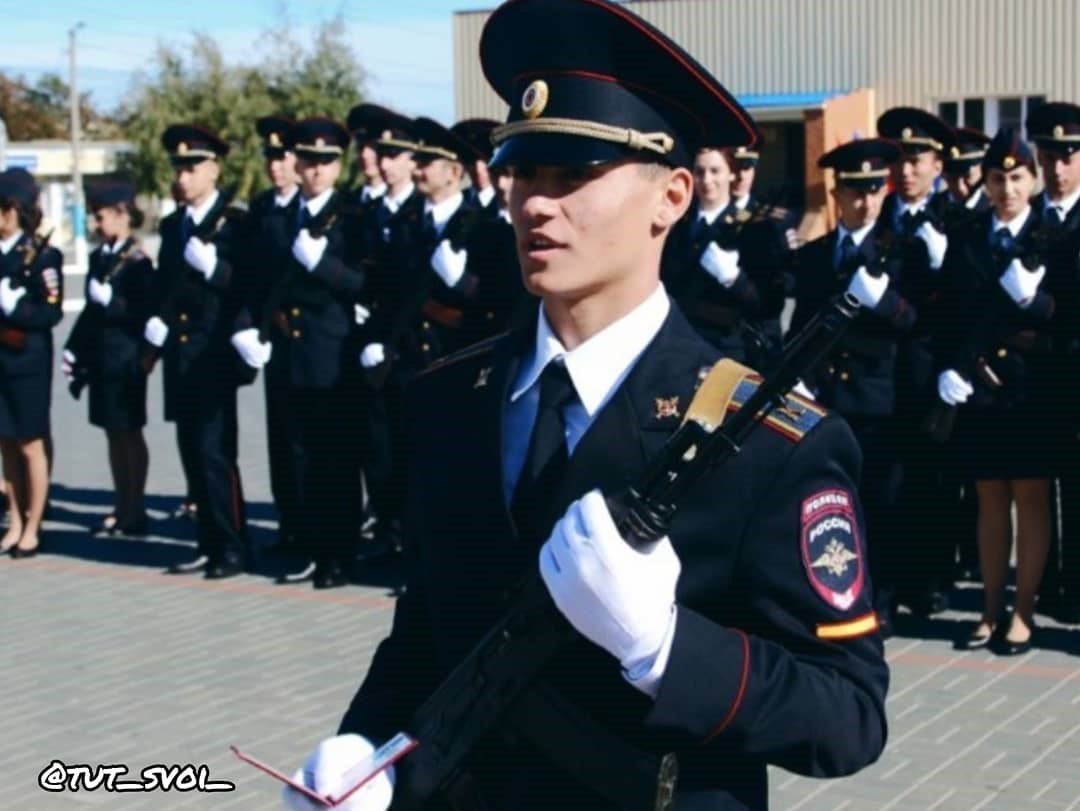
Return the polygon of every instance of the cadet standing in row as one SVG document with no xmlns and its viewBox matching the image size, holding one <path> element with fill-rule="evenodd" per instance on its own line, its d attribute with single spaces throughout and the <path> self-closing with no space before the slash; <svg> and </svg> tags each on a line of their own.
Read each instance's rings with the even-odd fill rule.
<svg viewBox="0 0 1080 811">
<path fill-rule="evenodd" d="M 895 244 L 889 249 L 902 259 L 901 293 L 919 315 L 900 345 L 897 362 L 896 411 L 903 471 L 899 511 L 904 524 L 896 527 L 897 541 L 906 551 L 896 567 L 888 567 L 878 585 L 878 615 L 890 618 L 899 600 L 918 614 L 934 614 L 947 608 L 946 588 L 953 573 L 951 517 L 948 523 L 942 518 L 958 509 L 959 492 L 945 494 L 947 457 L 940 446 L 932 441 L 919 427 L 936 401 L 932 337 L 939 323 L 935 307 L 939 296 L 940 272 L 948 242 L 931 208 L 936 182 L 943 169 L 943 155 L 953 141 L 952 129 L 938 117 L 917 108 L 897 107 L 884 112 L 877 122 L 879 135 L 897 142 L 903 154 L 893 168 L 892 178 L 895 191 L 886 198 L 880 218 Z"/>
<path fill-rule="evenodd" d="M 142 225 L 142 213 L 135 205 L 135 186 L 125 181 L 107 181 L 90 190 L 88 198 L 102 243 L 89 256 L 84 308 L 72 329 L 64 351 L 64 370 L 69 380 L 69 388 L 77 398 L 84 385 L 88 390 L 90 423 L 105 430 L 115 494 L 113 512 L 106 516 L 96 531 L 101 534 L 141 535 L 146 533 L 148 521 L 143 500 L 149 462 L 148 450 L 142 430 L 146 424 L 147 376 L 138 356 L 143 328 L 148 316 L 154 269 L 151 259 L 142 251 L 132 232 Z"/>
<path fill-rule="evenodd" d="M 287 133 L 295 122 L 284 116 L 265 116 L 256 121 L 256 129 L 263 141 L 263 155 L 270 187 L 253 198 L 249 205 L 245 234 L 247 291 L 254 301 L 249 301 L 248 320 L 239 322 L 238 327 L 260 327 L 255 315 L 265 319 L 257 303 L 264 300 L 275 277 L 275 267 L 282 253 L 288 250 L 295 231 L 300 200 L 295 155 L 286 145 Z M 298 552 L 299 506 L 300 502 L 298 473 L 299 451 L 291 441 L 294 416 L 289 410 L 287 388 L 279 377 L 266 371 L 263 376 L 268 454 L 272 497 L 278 514 L 278 536 L 270 552 Z M 255 369 L 265 362 L 266 352 L 239 338 L 238 351 L 249 355 L 243 360 Z"/>
<path fill-rule="evenodd" d="M 821 156 L 818 166 L 833 170 L 835 185 L 831 192 L 837 208 L 838 228 L 799 249 L 796 264 L 795 305 L 790 332 L 795 335 L 836 296 L 846 291 L 863 305 L 861 312 L 817 374 L 805 381 L 819 402 L 843 415 L 853 430 L 864 456 L 859 492 L 865 511 L 872 581 L 889 584 L 891 573 L 903 564 L 910 544 L 897 530 L 901 476 L 900 453 L 901 430 L 897 420 L 896 369 L 899 343 L 916 322 L 917 312 L 902 293 L 904 265 L 899 256 L 889 255 L 887 229 L 879 219 L 891 168 L 901 156 L 895 143 L 880 138 L 851 141 Z M 887 623 L 890 616 L 883 609 L 881 617 Z M 883 634 L 891 631 L 887 624 L 882 626 Z"/>
<path fill-rule="evenodd" d="M 229 341 L 234 322 L 243 301 L 241 245 L 243 212 L 232 212 L 228 196 L 217 189 L 221 160 L 228 152 L 228 145 L 210 130 L 190 124 L 175 124 L 166 129 L 161 139 L 173 165 L 183 204 L 160 222 L 161 245 L 151 309 L 153 313 L 144 328 L 148 368 L 160 354 L 164 362 L 165 420 L 175 422 L 180 455 L 197 508 L 198 548 L 194 557 L 169 569 L 178 574 L 205 570 L 205 577 L 215 579 L 242 574 L 249 561 L 243 494 L 237 462 L 237 360 Z"/>
<path fill-rule="evenodd" d="M 1033 110 L 1026 123 L 1029 138 L 1037 145 L 1037 162 L 1042 171 L 1044 190 L 1033 202 L 1036 213 L 1050 230 L 1052 247 L 1047 258 L 1048 274 L 1068 280 L 1065 297 L 1059 303 L 1061 328 L 1055 338 L 1061 379 L 1073 382 L 1065 389 L 1073 394 L 1062 403 L 1064 409 L 1060 508 L 1062 530 L 1059 547 L 1052 550 L 1042 594 L 1045 609 L 1065 622 L 1080 623 L 1080 393 L 1075 381 L 1080 380 L 1080 313 L 1080 269 L 1077 264 L 1080 253 L 1080 105 L 1052 101 Z"/>
</svg>

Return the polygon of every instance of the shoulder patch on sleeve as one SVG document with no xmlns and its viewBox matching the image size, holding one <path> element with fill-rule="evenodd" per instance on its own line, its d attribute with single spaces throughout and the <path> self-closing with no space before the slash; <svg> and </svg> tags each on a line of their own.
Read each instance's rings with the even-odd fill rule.
<svg viewBox="0 0 1080 811">
<path fill-rule="evenodd" d="M 773 409 L 764 421 L 764 425 L 793 442 L 798 442 L 828 414 L 827 410 L 809 399 L 790 393 L 785 397 L 784 405 Z M 735 410 L 741 407 L 754 393 L 762 381 L 761 377 L 756 375 L 745 380 L 737 387 L 730 409 Z"/>
<path fill-rule="evenodd" d="M 829 489 L 816 492 L 803 500 L 800 510 L 800 552 L 808 579 L 815 591 L 827 605 L 836 610 L 845 611 L 852 606 L 861 594 L 865 581 L 865 568 L 863 549 L 851 493 L 842 489 Z"/>
</svg>

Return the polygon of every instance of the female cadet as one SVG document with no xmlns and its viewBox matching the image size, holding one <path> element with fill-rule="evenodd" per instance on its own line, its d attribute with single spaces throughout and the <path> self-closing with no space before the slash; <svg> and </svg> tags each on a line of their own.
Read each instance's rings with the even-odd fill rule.
<svg viewBox="0 0 1080 811">
<path fill-rule="evenodd" d="M 143 500 L 148 467 L 148 450 L 142 431 L 146 423 L 146 377 L 137 359 L 143 324 L 148 316 L 148 302 L 153 266 L 150 259 L 141 251 L 131 232 L 142 224 L 143 214 L 135 205 L 134 188 L 129 183 L 111 182 L 95 190 L 91 197 L 91 205 L 102 244 L 90 255 L 85 307 L 65 347 L 63 367 L 75 395 L 83 382 L 89 386 L 89 422 L 106 431 L 110 467 L 115 489 L 115 507 L 96 531 L 101 534 L 122 533 L 136 535 L 145 533 L 147 521 Z"/>
<path fill-rule="evenodd" d="M 960 645 L 969 649 L 992 645 L 998 654 L 1017 655 L 1031 648 L 1035 602 L 1050 542 L 1049 490 L 1054 471 L 1053 450 L 1056 407 L 1052 401 L 1051 320 L 1054 313 L 1053 278 L 1048 278 L 1035 249 L 1041 229 L 1029 203 L 1036 181 L 1035 159 L 1028 145 L 1010 128 L 996 134 L 983 160 L 985 188 L 993 209 L 981 214 L 950 246 L 943 272 L 946 316 L 941 337 L 943 370 L 938 377 L 938 394 L 946 404 L 961 405 L 954 438 L 958 457 L 976 483 L 978 506 L 978 552 L 985 587 L 982 619 Z M 1017 520 L 1016 600 L 1011 620 L 1001 623 L 1012 530 L 1010 508 L 1015 501 Z"/>
<path fill-rule="evenodd" d="M 46 503 L 49 475 L 45 440 L 50 434 L 50 401 L 53 355 L 51 330 L 62 318 L 62 254 L 35 235 L 43 216 L 38 204 L 39 190 L 31 175 L 23 169 L 10 169 L 0 174 L 0 447 L 9 500 L 9 528 L 0 541 L 0 552 L 8 552 L 14 558 L 32 557 L 38 552 L 40 528 Z"/>
</svg>

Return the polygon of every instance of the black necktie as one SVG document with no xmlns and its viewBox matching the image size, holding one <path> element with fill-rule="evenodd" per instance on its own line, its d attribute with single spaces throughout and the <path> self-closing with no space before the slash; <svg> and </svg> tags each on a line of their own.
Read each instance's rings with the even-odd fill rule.
<svg viewBox="0 0 1080 811">
<path fill-rule="evenodd" d="M 306 228 L 310 228 L 310 225 L 312 218 L 310 211 L 306 204 L 301 203 L 298 210 L 298 231 Z"/>
<path fill-rule="evenodd" d="M 858 251 L 850 232 L 843 237 L 840 243 L 840 249 L 838 269 L 845 272 L 854 270 L 852 264 Z"/>
<path fill-rule="evenodd" d="M 181 222 L 181 243 L 185 244 L 195 231 L 196 227 L 192 216 L 189 209 L 187 210 L 184 215 Z"/>
<path fill-rule="evenodd" d="M 565 364 L 552 360 L 544 369 L 539 380 L 539 407 L 523 467 L 513 495 L 511 510 L 521 536 L 537 543 L 542 542 L 550 531 L 554 516 L 549 515 L 552 505 L 552 494 L 567 464 L 569 456 L 566 440 L 566 424 L 563 412 L 566 406 L 576 401 L 577 395 Z"/>
<path fill-rule="evenodd" d="M 1056 206 L 1051 205 L 1047 205 L 1043 213 L 1043 218 L 1045 223 L 1051 226 L 1057 226 L 1062 224 L 1063 220 L 1060 209 Z"/>
<path fill-rule="evenodd" d="M 1012 254 L 1015 245 L 1015 241 L 1009 229 L 1005 227 L 1001 227 L 994 232 L 991 238 L 991 249 L 995 252 L 1003 256 L 1008 256 Z"/>
<path fill-rule="evenodd" d="M 915 222 L 915 215 L 909 210 L 905 210 L 901 216 L 900 221 L 901 227 L 903 234 L 909 236 L 913 235 L 916 229 Z"/>
<path fill-rule="evenodd" d="M 438 238 L 438 233 L 432 212 L 428 211 L 425 215 L 423 229 L 423 236 L 426 242 L 432 246 L 436 245 Z"/>
</svg>

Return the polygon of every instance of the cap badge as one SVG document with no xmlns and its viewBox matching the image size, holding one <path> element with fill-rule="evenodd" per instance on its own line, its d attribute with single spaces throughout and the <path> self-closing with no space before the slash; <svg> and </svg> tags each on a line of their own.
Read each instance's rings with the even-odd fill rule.
<svg viewBox="0 0 1080 811">
<path fill-rule="evenodd" d="M 1011 155 L 1006 155 L 1003 159 L 1002 164 L 1004 169 L 1009 170 L 1015 167 L 1016 163 L 1015 158 Z"/>
<path fill-rule="evenodd" d="M 913 134 L 913 130 L 909 127 L 904 127 L 901 133 L 902 139 L 906 140 L 911 138 Z"/>
<path fill-rule="evenodd" d="M 282 146 L 282 142 L 280 137 L 277 132 L 271 132 L 269 136 L 269 143 L 271 147 L 278 147 Z"/>
<path fill-rule="evenodd" d="M 1052 133 L 1054 138 L 1059 139 L 1064 136 L 1065 132 L 1063 125 L 1059 125 L 1054 126 Z"/>
<path fill-rule="evenodd" d="M 183 155 L 187 154 L 189 148 L 187 142 L 183 141 L 180 141 L 177 146 L 177 154 Z"/>
<path fill-rule="evenodd" d="M 735 221 L 739 223 L 744 223 L 750 220 L 754 215 L 748 210 L 744 208 L 739 210 L 735 216 Z"/>
<path fill-rule="evenodd" d="M 871 172 L 872 166 L 871 162 L 867 160 L 862 162 L 861 167 L 861 172 L 866 173 Z"/>
<path fill-rule="evenodd" d="M 521 106 L 522 112 L 526 118 L 533 119 L 539 117 L 546 107 L 549 97 L 549 88 L 546 82 L 538 79 L 529 84 L 522 95 Z"/>
<path fill-rule="evenodd" d="M 679 409 L 679 396 L 661 397 L 654 398 L 655 414 L 655 419 L 677 418 L 681 415 Z"/>
<path fill-rule="evenodd" d="M 326 144 L 325 139 L 321 137 L 317 137 L 315 140 L 315 147 L 319 148 L 323 148 Z"/>
</svg>

